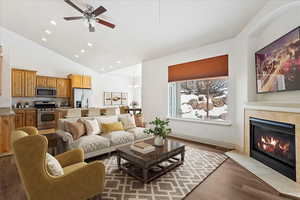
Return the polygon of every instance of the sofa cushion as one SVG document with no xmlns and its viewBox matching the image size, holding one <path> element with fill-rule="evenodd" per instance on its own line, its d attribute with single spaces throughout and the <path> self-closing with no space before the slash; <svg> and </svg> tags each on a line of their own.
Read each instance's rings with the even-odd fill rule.
<svg viewBox="0 0 300 200">
<path fill-rule="evenodd" d="M 109 139 L 106 138 L 98 135 L 89 135 L 87 136 L 83 136 L 78 139 L 79 140 L 74 141 L 71 145 L 72 148 L 81 148 L 83 149 L 85 153 L 87 153 L 99 150 L 110 147 L 110 143 Z"/>
<path fill-rule="evenodd" d="M 69 132 L 68 127 L 67 127 L 65 122 L 68 121 L 68 122 L 72 122 L 72 123 L 77 121 L 79 121 L 77 120 L 81 118 L 72 118 L 68 119 L 59 119 L 58 122 L 58 130 L 62 130 L 68 132 Z"/>
<path fill-rule="evenodd" d="M 114 115 L 116 116 L 111 116 L 99 117 L 98 120 L 102 123 L 111 123 L 118 122 L 118 116 Z"/>
<path fill-rule="evenodd" d="M 144 133 L 145 128 L 137 127 L 135 128 L 126 130 L 129 132 L 133 134 L 135 138 L 135 140 L 143 139 L 145 138 L 152 137 L 151 135 Z"/>
<path fill-rule="evenodd" d="M 100 128 L 97 120 L 95 119 L 90 119 L 92 120 L 86 119 L 82 120 L 81 118 L 81 121 L 83 121 L 85 125 L 87 131 L 87 135 L 95 135 L 100 133 Z"/>
<path fill-rule="evenodd" d="M 110 141 L 112 146 L 124 144 L 133 142 L 134 140 L 134 136 L 133 134 L 126 131 L 115 131 L 110 133 L 105 136 L 104 137 L 108 138 Z"/>
<path fill-rule="evenodd" d="M 133 128 L 137 127 L 136 126 L 134 116 L 133 116 L 129 114 L 124 114 L 119 116 L 119 120 L 121 121 L 123 125 L 125 130 Z"/>
<path fill-rule="evenodd" d="M 68 131 L 68 132 L 72 134 L 74 140 L 77 140 L 78 139 L 86 133 L 85 126 L 82 122 L 78 121 L 77 122 L 73 122 L 65 121 L 65 126 Z"/>
<path fill-rule="evenodd" d="M 123 126 L 121 122 L 115 122 L 113 123 L 103 123 L 101 124 L 102 128 L 102 131 L 105 133 L 103 134 L 108 134 L 115 131 L 122 131 L 124 130 Z"/>
<path fill-rule="evenodd" d="M 101 132 L 103 132 L 101 124 L 104 123 L 111 123 L 118 122 L 118 116 L 101 116 L 103 117 L 98 117 L 96 118 L 98 122 Z"/>
</svg>

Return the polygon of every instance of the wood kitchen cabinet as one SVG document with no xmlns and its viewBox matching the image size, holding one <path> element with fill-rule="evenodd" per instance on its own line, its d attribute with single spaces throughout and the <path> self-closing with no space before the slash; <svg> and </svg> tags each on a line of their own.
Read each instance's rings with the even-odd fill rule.
<svg viewBox="0 0 300 200">
<path fill-rule="evenodd" d="M 82 86 L 82 76 L 80 75 L 72 75 L 74 74 L 68 76 L 71 81 L 71 87 L 74 88 L 81 88 Z"/>
<path fill-rule="evenodd" d="M 70 84 L 70 80 L 65 78 L 58 78 L 56 79 L 57 89 L 57 97 L 62 98 L 69 98 L 70 96 L 71 91 Z"/>
<path fill-rule="evenodd" d="M 36 72 L 34 71 L 25 71 L 25 75 L 23 76 L 25 76 L 24 83 L 25 83 L 24 88 L 25 96 L 28 97 L 32 97 L 36 96 Z"/>
<path fill-rule="evenodd" d="M 25 78 L 24 76 L 24 72 L 23 70 L 13 69 L 12 70 L 12 85 L 11 83 L 12 91 L 12 96 L 15 97 L 21 97 L 25 95 L 24 92 L 24 82 Z"/>
<path fill-rule="evenodd" d="M 53 77 L 48 77 L 47 82 L 48 89 L 49 88 L 56 88 L 57 86 L 57 78 Z"/>
<path fill-rule="evenodd" d="M 30 110 L 25 110 L 25 126 L 30 126 L 37 127 L 37 110 L 35 109 L 28 109 Z"/>
<path fill-rule="evenodd" d="M 0 114 L 0 142 L 0 154 L 5 153 L 7 153 L 11 151 L 11 133 L 14 129 L 15 127 L 14 123 L 15 115 L 13 114 L 8 114 L 10 115 L 5 115 L 1 116 Z M 1 167 L 1 163 L 0 165 Z M 0 187 L 1 189 L 1 185 Z"/>
<path fill-rule="evenodd" d="M 14 97 L 33 97 L 35 96 L 36 86 L 36 71 L 25 70 L 19 69 L 15 69 L 15 67 L 12 71 L 12 95 Z"/>
<path fill-rule="evenodd" d="M 47 88 L 47 77 L 45 76 L 37 76 L 36 80 L 36 84 L 37 88 Z"/>
<path fill-rule="evenodd" d="M 91 89 L 92 85 L 91 83 L 92 79 L 91 81 L 91 76 L 80 75 L 74 74 L 69 75 L 68 77 L 71 81 L 71 88 L 80 88 Z"/>
<path fill-rule="evenodd" d="M 82 76 L 82 88 L 85 88 L 90 89 L 91 87 L 91 77 L 89 76 Z"/>
<path fill-rule="evenodd" d="M 15 109 L 14 111 L 16 115 L 15 116 L 15 126 L 16 128 L 20 128 L 26 126 L 30 126 L 37 127 L 37 110 L 33 108 L 34 109 Z"/>
<path fill-rule="evenodd" d="M 24 127 L 25 125 L 25 111 L 21 109 L 19 110 L 20 109 L 16 109 L 14 110 L 15 114 L 15 128 L 17 128 Z"/>
<path fill-rule="evenodd" d="M 36 87 L 39 88 L 56 88 L 57 86 L 56 78 L 54 77 L 41 76 L 37 76 L 36 81 Z"/>
</svg>

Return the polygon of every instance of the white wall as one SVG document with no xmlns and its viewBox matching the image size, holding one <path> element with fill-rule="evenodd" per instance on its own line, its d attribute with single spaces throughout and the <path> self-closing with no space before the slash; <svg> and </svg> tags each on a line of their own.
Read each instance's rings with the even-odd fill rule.
<svg viewBox="0 0 300 200">
<path fill-rule="evenodd" d="M 229 97 L 230 114 L 232 122 L 232 126 L 211 125 L 198 123 L 173 121 L 171 124 L 174 132 L 184 137 L 192 138 L 199 141 L 222 145 L 234 144 L 237 149 L 243 149 L 244 139 L 244 106 L 247 101 L 262 101 L 299 102 L 300 92 L 288 92 L 273 94 L 256 95 L 254 52 L 258 50 L 299 25 L 300 17 L 299 13 L 300 1 L 296 0 L 272 0 L 267 3 L 238 35 L 233 39 L 218 43 L 179 53 L 169 56 L 155 59 L 148 61 L 144 61 L 142 67 L 143 76 L 142 87 L 143 97 L 142 104 L 146 120 L 151 120 L 155 116 L 166 117 L 168 108 L 167 71 L 168 66 L 223 54 L 229 54 L 229 82 L 230 86 L 229 91 L 230 99 Z"/>
<path fill-rule="evenodd" d="M 264 8 L 256 15 L 235 39 L 237 45 L 236 54 L 236 62 L 239 66 L 239 70 L 237 76 L 242 80 L 237 85 L 236 93 L 238 94 L 236 100 L 236 112 L 237 124 L 236 135 L 238 143 L 235 145 L 239 150 L 243 149 L 244 141 L 244 106 L 246 102 L 253 101 L 257 101 L 282 102 L 287 103 L 294 102 L 299 103 L 299 91 L 293 91 L 270 94 L 256 94 L 255 62 L 255 52 L 300 25 L 299 22 L 299 14 L 297 14 L 300 9 L 300 1 L 296 0 L 273 0 L 268 2 Z"/>
<path fill-rule="evenodd" d="M 287 12 L 283 13 L 275 18 L 262 30 L 258 30 L 256 40 L 253 44 L 255 47 L 255 51 L 256 51 L 266 46 L 277 39 L 289 32 L 300 25 L 300 13 L 299 15 L 300 6 L 296 6 L 292 8 Z M 287 91 L 289 92 L 277 93 L 261 94 L 257 95 L 257 100 L 262 101 L 269 101 L 292 102 L 299 102 L 300 96 L 300 91 Z"/>
<path fill-rule="evenodd" d="M 142 77 L 140 76 L 135 76 L 132 78 L 133 80 L 132 95 L 133 93 L 132 100 L 133 100 L 137 102 L 139 106 L 137 107 L 141 107 L 142 101 L 142 87 L 141 89 L 142 83 Z"/>
<path fill-rule="evenodd" d="M 229 97 L 228 95 L 229 103 L 229 115 L 232 122 L 232 126 L 216 125 L 199 123 L 178 121 L 172 120 L 171 124 L 174 134 L 204 141 L 208 143 L 218 144 L 220 145 L 232 147 L 232 144 L 236 143 L 234 135 L 235 119 L 234 115 L 235 109 L 235 74 L 236 66 L 233 62 L 233 50 L 234 40 L 228 40 L 222 42 L 187 51 L 161 58 L 143 62 L 142 67 L 142 106 L 146 121 L 152 120 L 155 116 L 167 117 L 168 113 L 168 66 L 181 63 L 188 62 L 205 58 L 228 54 L 229 56 Z"/>
<path fill-rule="evenodd" d="M 69 74 L 83 74 L 92 76 L 92 88 L 93 94 L 90 100 L 90 106 L 103 106 L 103 91 L 129 92 L 131 97 L 132 95 L 127 87 L 130 82 L 129 77 L 125 77 L 105 74 L 101 74 L 91 69 L 74 62 L 68 58 L 64 57 L 57 53 L 42 46 L 15 33 L 1 27 L 0 28 L 1 38 L 0 42 L 4 47 L 4 56 L 5 60 L 3 82 L 3 94 L 0 98 L 0 107 L 4 107 L 11 106 L 11 90 L 10 71 L 12 67 L 16 68 L 36 70 L 39 75 L 43 75 L 59 77 L 65 77 Z"/>
</svg>

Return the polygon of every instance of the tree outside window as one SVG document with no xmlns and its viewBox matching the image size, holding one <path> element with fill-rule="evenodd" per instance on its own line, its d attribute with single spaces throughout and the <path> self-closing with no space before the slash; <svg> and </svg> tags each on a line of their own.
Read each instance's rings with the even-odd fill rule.
<svg viewBox="0 0 300 200">
<path fill-rule="evenodd" d="M 169 114 L 171 117 L 182 118 L 196 119 L 201 120 L 206 120 L 223 121 L 228 120 L 228 107 L 227 103 L 228 87 L 228 82 L 227 77 L 223 77 L 219 78 L 214 78 L 193 80 L 181 81 L 169 83 Z"/>
</svg>

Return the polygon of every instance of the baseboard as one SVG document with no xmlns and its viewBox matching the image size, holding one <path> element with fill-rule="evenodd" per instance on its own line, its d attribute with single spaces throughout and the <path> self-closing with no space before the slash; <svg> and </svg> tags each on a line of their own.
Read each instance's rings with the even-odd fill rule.
<svg viewBox="0 0 300 200">
<path fill-rule="evenodd" d="M 229 149 L 235 149 L 236 147 L 236 145 L 231 143 L 222 142 L 209 139 L 205 138 L 196 137 L 188 135 L 176 133 L 173 133 L 169 135 L 178 138 L 197 142 L 210 145 L 217 146 Z"/>
</svg>

